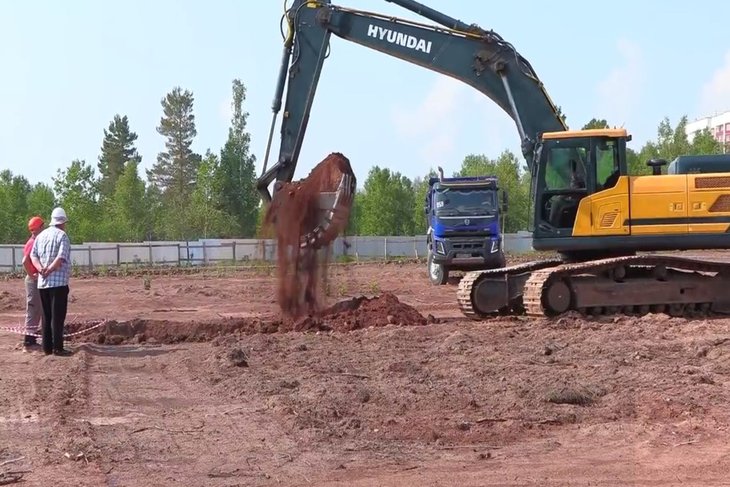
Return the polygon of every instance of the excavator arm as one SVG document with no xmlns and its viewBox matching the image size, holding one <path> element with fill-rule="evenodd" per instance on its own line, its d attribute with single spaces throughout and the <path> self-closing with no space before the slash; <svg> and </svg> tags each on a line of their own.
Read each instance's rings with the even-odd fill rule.
<svg viewBox="0 0 730 487">
<path fill-rule="evenodd" d="M 322 69 L 329 52 L 331 34 L 461 81 L 489 97 L 513 119 L 520 137 L 523 155 L 531 171 L 534 164 L 536 142 L 542 133 L 568 130 L 530 63 L 499 35 L 475 25 L 469 25 L 412 0 L 387 0 L 441 25 L 432 25 L 331 4 L 330 0 L 295 0 L 284 16 L 287 26 L 281 65 L 272 107 L 273 114 L 262 174 L 256 186 L 268 207 L 266 223 L 276 225 L 278 237 L 282 242 L 284 232 L 292 233 L 292 222 L 296 222 L 298 247 L 318 249 L 329 244 L 346 226 L 355 193 L 355 177 L 348 159 L 335 152 L 317 166 L 309 177 L 294 185 L 290 183 L 295 172 Z M 279 154 L 272 167 L 267 169 L 273 134 L 283 99 Z M 277 223 L 281 214 L 286 215 L 287 223 Z M 275 180 L 273 200 L 268 187 Z M 296 240 L 289 236 L 290 246 Z"/>
<path fill-rule="evenodd" d="M 289 182 L 293 178 L 324 61 L 328 55 L 331 34 L 462 81 L 486 95 L 505 111 L 514 121 L 522 142 L 522 150 L 528 166 L 532 168 L 534 144 L 539 132 L 560 131 L 567 128 L 533 68 L 512 46 L 495 33 L 454 19 L 412 0 L 387 0 L 443 25 L 440 27 L 334 5 L 327 0 L 316 1 L 296 0 L 285 15 L 289 31 L 286 37 L 282 62 L 272 109 L 274 113 L 264 166 L 264 172 L 258 183 L 259 190 L 266 201 L 271 201 L 267 187 L 273 180 Z M 278 160 L 266 170 L 276 117 L 281 108 L 285 88 L 287 84 Z"/>
</svg>

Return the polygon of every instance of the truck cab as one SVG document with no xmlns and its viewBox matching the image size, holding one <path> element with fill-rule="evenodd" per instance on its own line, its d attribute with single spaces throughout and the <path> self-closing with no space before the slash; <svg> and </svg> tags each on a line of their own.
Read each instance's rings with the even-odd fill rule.
<svg viewBox="0 0 730 487">
<path fill-rule="evenodd" d="M 464 271 L 497 268 L 505 266 L 501 227 L 507 207 L 507 193 L 499 190 L 497 177 L 491 176 L 444 178 L 442 172 L 440 177 L 430 177 L 425 204 L 428 226 L 427 236 L 428 254 L 428 274 L 432 284 L 441 285 L 447 283 L 450 270 Z"/>
</svg>

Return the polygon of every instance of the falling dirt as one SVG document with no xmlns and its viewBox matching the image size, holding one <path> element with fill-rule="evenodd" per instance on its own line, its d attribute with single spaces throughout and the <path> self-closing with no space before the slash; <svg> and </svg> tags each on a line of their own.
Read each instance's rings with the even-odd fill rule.
<svg viewBox="0 0 730 487">
<path fill-rule="evenodd" d="M 275 193 L 264 220 L 264 227 L 273 227 L 277 242 L 278 300 L 282 311 L 285 315 L 296 318 L 305 314 L 315 313 L 322 308 L 322 291 L 326 278 L 326 268 L 329 258 L 329 245 L 343 229 L 336 224 L 322 236 L 322 241 L 312 247 L 300 247 L 302 237 L 315 230 L 320 222 L 319 199 L 320 192 L 335 192 L 343 175 L 348 174 L 354 179 L 354 174 L 346 157 L 339 153 L 331 153 L 311 171 L 307 178 L 293 183 L 283 183 L 281 189 Z M 346 203 L 337 209 L 342 212 L 340 221 L 346 222 L 349 216 L 350 206 Z"/>
</svg>

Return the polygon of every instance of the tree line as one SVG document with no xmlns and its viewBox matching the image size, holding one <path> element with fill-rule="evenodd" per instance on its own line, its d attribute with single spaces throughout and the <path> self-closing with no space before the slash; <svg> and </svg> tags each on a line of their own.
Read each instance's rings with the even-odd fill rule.
<svg viewBox="0 0 730 487">
<path fill-rule="evenodd" d="M 239 79 L 232 81 L 233 112 L 226 142 L 219 151 L 206 150 L 203 155 L 190 149 L 197 133 L 194 109 L 194 96 L 191 91 L 176 86 L 161 100 L 162 116 L 156 130 L 165 140 L 165 149 L 157 155 L 155 163 L 142 175 L 140 170 L 141 156 L 136 147 L 138 135 L 134 132 L 126 115 L 115 115 L 103 132 L 99 156 L 95 164 L 77 158 L 52 178 L 52 186 L 41 182 L 31 186 L 25 177 L 5 170 L 0 173 L 0 216 L 6 224 L 0 227 L 0 243 L 20 243 L 27 238 L 27 221 L 30 215 L 38 214 L 46 218 L 55 205 L 63 206 L 73 223 L 69 235 L 73 243 L 92 241 L 190 240 L 199 238 L 255 236 L 260 200 L 256 191 L 255 157 L 250 150 L 250 135 L 246 129 L 248 113 L 243 108 L 247 89 Z"/>
<path fill-rule="evenodd" d="M 245 110 L 246 87 L 239 79 L 232 81 L 233 112 L 226 142 L 219 151 L 206 150 L 203 155 L 190 149 L 196 136 L 193 92 L 176 86 L 161 101 L 162 115 L 156 130 L 165 140 L 165 150 L 159 153 L 151 169 L 140 175 L 141 157 L 135 145 L 138 135 L 132 129 L 127 115 L 116 114 L 105 129 L 96 165 L 77 158 L 52 178 L 52 185 L 41 183 L 31 185 L 25 177 L 6 170 L 0 171 L 0 217 L 5 224 L 0 227 L 0 243 L 22 243 L 27 237 L 27 219 L 34 214 L 46 216 L 55 205 L 63 206 L 74 223 L 69 234 L 73 243 L 88 241 L 134 242 L 145 240 L 192 240 L 200 238 L 247 238 L 260 236 L 263 210 L 256 187 L 255 155 L 251 153 L 247 122 L 248 114 Z M 374 165 L 359 186 L 347 231 L 347 235 L 423 235 L 428 230 L 424 207 L 429 178 L 437 175 L 433 167 L 424 175 L 411 179 L 382 165 Z M 528 228 L 530 200 L 530 179 L 521 156 L 505 150 L 494 159 L 480 153 L 466 155 L 454 176 L 496 175 L 509 194 L 510 208 L 505 220 L 505 231 L 514 232 Z M 723 153 L 723 147 L 706 128 L 690 142 L 686 133 L 687 117 L 683 116 L 674 127 L 666 117 L 659 123 L 656 139 L 646 142 L 640 150 L 627 149 L 629 174 L 650 174 L 647 160 L 660 157 L 670 161 L 679 155 Z M 581 128 L 609 128 L 606 119 L 592 119 Z"/>
</svg>

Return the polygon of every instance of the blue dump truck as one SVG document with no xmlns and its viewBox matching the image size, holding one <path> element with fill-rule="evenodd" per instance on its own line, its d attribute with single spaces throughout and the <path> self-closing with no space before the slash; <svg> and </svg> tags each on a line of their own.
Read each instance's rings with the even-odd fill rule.
<svg viewBox="0 0 730 487">
<path fill-rule="evenodd" d="M 447 283 L 450 270 L 465 271 L 505 267 L 505 260 L 501 228 L 507 208 L 507 193 L 499 188 L 497 177 L 493 176 L 443 178 L 443 170 L 439 167 L 439 177 L 430 177 L 425 206 L 428 225 L 427 237 L 428 251 L 428 274 L 432 284 L 441 285 Z"/>
</svg>

